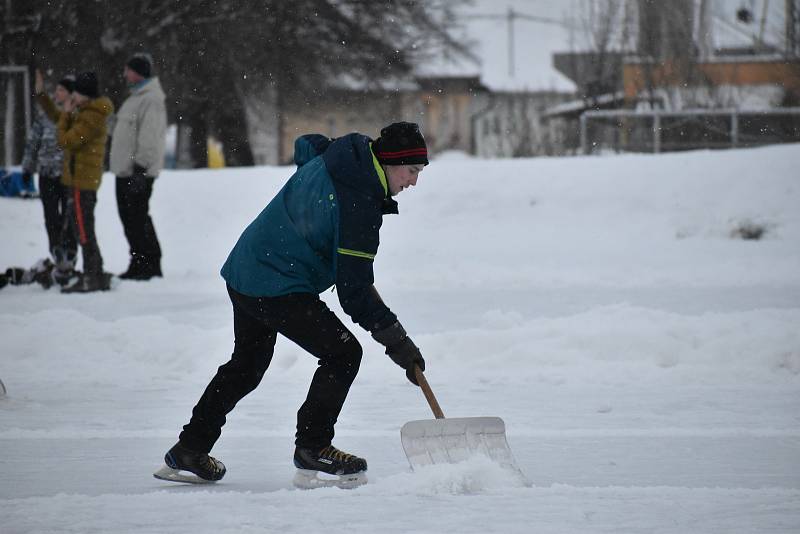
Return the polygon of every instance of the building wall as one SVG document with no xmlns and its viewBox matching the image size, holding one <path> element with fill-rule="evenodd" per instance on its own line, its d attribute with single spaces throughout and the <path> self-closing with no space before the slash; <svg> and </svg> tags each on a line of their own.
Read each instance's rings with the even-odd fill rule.
<svg viewBox="0 0 800 534">
<path fill-rule="evenodd" d="M 572 94 L 549 91 L 492 93 L 477 85 L 474 79 L 440 79 L 422 81 L 420 89 L 401 91 L 331 91 L 310 100 L 304 95 L 289 95 L 284 102 L 281 125 L 279 162 L 284 164 L 292 161 L 294 140 L 301 135 L 309 133 L 320 133 L 334 138 L 351 132 L 359 132 L 374 138 L 378 137 L 383 126 L 395 121 L 409 121 L 419 123 L 432 156 L 447 150 L 456 150 L 485 157 L 521 157 L 563 153 L 563 147 L 559 147 L 564 134 L 542 120 L 542 114 L 550 107 L 573 98 Z"/>
<path fill-rule="evenodd" d="M 446 90 L 429 89 L 405 91 L 332 91 L 312 102 L 297 97 L 286 99 L 281 136 L 280 162 L 285 163 L 291 161 L 294 141 L 298 136 L 308 133 L 320 133 L 333 138 L 352 132 L 359 132 L 374 138 L 379 136 L 381 128 L 393 122 L 401 121 L 418 122 L 426 140 L 430 154 L 452 149 L 470 152 L 472 138 L 471 115 L 474 105 L 474 93 L 465 88 L 461 89 L 451 87 Z"/>
<path fill-rule="evenodd" d="M 338 137 L 355 131 L 374 138 L 378 137 L 382 127 L 394 121 L 403 120 L 405 96 L 401 93 L 389 92 L 332 91 L 311 101 L 290 96 L 285 102 L 280 141 L 280 163 L 292 162 L 295 138 L 310 133 L 318 133 L 331 137 Z"/>
<path fill-rule="evenodd" d="M 416 113 L 419 118 L 430 152 L 434 153 L 449 150 L 470 151 L 471 137 L 470 113 L 472 109 L 473 95 L 465 92 L 458 92 L 452 91 L 444 93 L 424 91 L 416 95 L 416 109 Z"/>
<path fill-rule="evenodd" d="M 481 157 L 528 157 L 559 154 L 563 153 L 563 125 L 550 121 L 543 120 L 543 115 L 546 110 L 573 97 L 570 93 L 548 92 L 519 93 L 515 92 L 485 94 L 482 109 L 473 114 L 473 153 Z"/>
<path fill-rule="evenodd" d="M 717 61 L 696 64 L 696 73 L 700 75 L 703 84 L 714 86 L 763 86 L 768 85 L 781 86 L 785 91 L 788 98 L 800 99 L 800 61 L 796 60 L 791 61 L 777 58 L 768 60 L 746 59 L 735 61 Z M 639 94 L 647 89 L 648 71 L 655 87 L 679 86 L 684 84 L 686 79 L 685 72 L 673 63 L 667 62 L 660 65 L 648 65 L 637 63 L 624 65 L 623 69 L 624 87 L 626 100 L 633 102 L 638 98 Z"/>
</svg>

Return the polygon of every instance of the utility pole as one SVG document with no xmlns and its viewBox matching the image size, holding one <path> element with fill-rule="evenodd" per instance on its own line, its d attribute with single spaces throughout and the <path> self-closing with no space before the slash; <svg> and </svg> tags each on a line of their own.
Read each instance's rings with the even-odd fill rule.
<svg viewBox="0 0 800 534">
<path fill-rule="evenodd" d="M 12 5 L 12 0 L 6 0 L 5 5 L 5 27 L 6 33 L 10 33 L 11 27 L 11 22 L 13 14 Z"/>
<path fill-rule="evenodd" d="M 30 127 L 31 119 L 30 82 L 28 68 L 17 63 L 24 54 L 25 46 L 21 43 L 37 30 L 41 19 L 41 15 L 19 16 L 16 11 L 23 10 L 17 1 L 17 9 L 13 0 L 3 0 L 4 10 L 0 36 L 0 91 L 4 91 L 6 95 L 0 97 L 4 101 L 0 106 L 0 113 L 5 134 L 2 149 L 2 159 L 6 166 L 18 163 L 17 153 L 20 153 L 19 133 L 24 137 Z M 24 114 L 24 130 L 18 120 L 18 100 L 21 96 L 23 100 Z M 21 78 L 21 89 L 17 78 Z"/>
<path fill-rule="evenodd" d="M 565 22 L 552 18 L 531 15 L 519 12 L 509 6 L 506 14 L 480 14 L 466 15 L 465 18 L 500 20 L 505 20 L 507 24 L 508 48 L 508 70 L 509 76 L 513 78 L 515 74 L 515 39 L 514 24 L 517 19 L 547 24 L 552 24 L 564 26 Z"/>
<path fill-rule="evenodd" d="M 709 8 L 707 0 L 699 0 L 698 15 L 698 30 L 697 41 L 699 49 L 699 54 L 701 61 L 707 60 L 711 55 L 712 47 L 709 26 Z"/>
<path fill-rule="evenodd" d="M 785 53 L 788 58 L 798 57 L 800 54 L 800 50 L 798 50 L 798 36 L 800 21 L 800 11 L 797 0 L 785 0 L 785 32 L 786 36 Z"/>
<path fill-rule="evenodd" d="M 13 74 L 8 77 L 6 84 L 4 123 L 4 145 L 3 149 L 4 157 L 4 166 L 9 167 L 15 163 L 15 139 L 14 132 L 16 104 L 16 86 Z M 5 0 L 5 31 L 6 35 L 11 34 L 11 23 L 13 15 L 13 11 L 12 0 Z M 3 60 L 11 60 L 11 57 L 4 57 Z M 26 99 L 29 96 L 25 95 Z M 9 50 L 9 56 L 11 55 Z"/>
<path fill-rule="evenodd" d="M 508 25 L 508 60 L 509 76 L 513 78 L 514 76 L 514 68 L 515 64 L 514 57 L 514 44 L 515 40 L 514 35 L 514 21 L 516 14 L 512 7 L 509 6 L 507 15 Z"/>
<path fill-rule="evenodd" d="M 764 39 L 766 20 L 768 12 L 769 6 L 769 0 L 764 0 L 761 19 L 758 39 L 757 44 L 757 48 L 762 52 L 766 50 L 766 45 Z"/>
</svg>

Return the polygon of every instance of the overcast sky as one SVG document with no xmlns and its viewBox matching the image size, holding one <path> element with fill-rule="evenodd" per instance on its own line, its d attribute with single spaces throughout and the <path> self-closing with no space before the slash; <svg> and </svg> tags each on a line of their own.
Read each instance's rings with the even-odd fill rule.
<svg viewBox="0 0 800 534">
<path fill-rule="evenodd" d="M 473 43 L 473 50 L 480 59 L 480 64 L 459 64 L 433 63 L 423 67 L 422 71 L 434 71 L 439 74 L 452 74 L 481 75 L 483 83 L 494 90 L 514 89 L 574 91 L 575 85 L 552 67 L 552 53 L 584 49 L 585 45 L 580 36 L 567 27 L 568 20 L 580 20 L 580 14 L 590 0 L 474 0 L 474 5 L 466 9 L 465 38 Z M 761 17 L 766 14 L 763 30 L 764 40 L 780 48 L 783 44 L 784 2 L 780 0 L 708 0 L 710 10 L 710 44 L 714 47 L 749 47 L 762 32 Z M 527 20 L 517 17 L 514 27 L 513 66 L 510 64 L 507 13 L 510 8 L 521 14 L 548 19 L 553 22 Z M 741 8 L 749 9 L 755 19 L 749 23 L 737 22 L 736 13 Z"/>
</svg>

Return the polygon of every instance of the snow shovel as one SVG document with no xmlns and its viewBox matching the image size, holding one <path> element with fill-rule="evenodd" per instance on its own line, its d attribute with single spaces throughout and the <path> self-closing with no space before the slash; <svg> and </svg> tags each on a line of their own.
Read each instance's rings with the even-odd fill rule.
<svg viewBox="0 0 800 534">
<path fill-rule="evenodd" d="M 507 442 L 504 421 L 498 417 L 445 418 L 443 413 L 421 369 L 415 365 L 415 376 L 435 417 L 433 420 L 420 420 L 407 422 L 401 429 L 401 442 L 412 469 L 437 464 L 453 464 L 464 461 L 476 455 L 483 455 L 519 476 L 523 483 L 528 484 L 527 480 L 517 465 Z"/>
</svg>

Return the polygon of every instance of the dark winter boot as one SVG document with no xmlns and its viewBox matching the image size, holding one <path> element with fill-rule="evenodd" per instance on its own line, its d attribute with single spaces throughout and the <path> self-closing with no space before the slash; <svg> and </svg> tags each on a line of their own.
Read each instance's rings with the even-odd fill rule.
<svg viewBox="0 0 800 534">
<path fill-rule="evenodd" d="M 77 261 L 76 251 L 65 250 L 63 247 L 57 246 L 51 252 L 54 260 L 55 266 L 54 272 L 58 272 L 60 279 L 55 281 L 61 285 L 65 285 L 66 284 L 61 282 L 64 280 L 68 281 L 74 274 Z"/>
<path fill-rule="evenodd" d="M 29 282 L 24 281 L 26 270 L 20 267 L 11 267 L 6 270 L 5 275 L 7 282 L 13 285 L 21 285 Z"/>
<path fill-rule="evenodd" d="M 159 259 L 149 260 L 139 257 L 133 257 L 127 271 L 119 275 L 120 279 L 145 281 L 155 277 L 161 277 L 163 276 L 161 271 Z"/>
<path fill-rule="evenodd" d="M 339 450 L 330 445 L 320 450 L 314 450 L 306 448 L 296 448 L 294 455 L 294 464 L 298 469 L 320 471 L 334 475 L 344 475 L 367 471 L 367 464 L 366 460 Z"/>
<path fill-rule="evenodd" d="M 64 269 L 57 267 L 52 271 L 52 276 L 53 282 L 57 284 L 63 288 L 68 285 L 74 278 L 80 276 L 80 273 L 77 272 L 70 268 Z"/>
<path fill-rule="evenodd" d="M 55 269 L 54 265 L 50 259 L 46 258 L 38 262 L 30 270 L 32 283 L 33 282 L 40 284 L 44 289 L 48 289 L 54 284 L 54 278 L 53 274 Z"/>
<path fill-rule="evenodd" d="M 5 275 L 6 281 L 13 285 L 22 285 L 26 284 L 39 283 L 46 289 L 52 285 L 52 280 L 51 276 L 54 266 L 52 262 L 49 258 L 45 258 L 36 262 L 31 268 L 27 269 L 19 267 L 13 267 L 6 270 Z"/>
<path fill-rule="evenodd" d="M 193 451 L 185 447 L 179 442 L 165 454 L 165 463 L 170 469 L 188 471 L 196 475 L 205 481 L 217 481 L 223 478 L 226 472 L 226 468 L 222 462 L 210 456 L 206 453 Z"/>
<path fill-rule="evenodd" d="M 124 272 L 117 276 L 121 279 L 136 279 L 140 276 L 141 268 L 141 263 L 137 257 L 132 257 L 128 269 Z"/>
<path fill-rule="evenodd" d="M 147 271 L 150 278 L 157 277 L 161 278 L 163 276 L 160 264 L 160 260 L 155 260 L 151 262 Z"/>
<path fill-rule="evenodd" d="M 163 277 L 160 265 L 160 258 L 149 258 L 142 260 L 142 266 L 140 272 L 139 280 L 148 280 L 155 277 Z"/>
<path fill-rule="evenodd" d="M 78 277 L 78 278 L 74 284 L 61 289 L 61 293 L 86 293 L 98 291 L 106 291 L 110 289 L 111 274 L 107 273 L 102 273 L 100 274 L 84 274 Z"/>
</svg>

